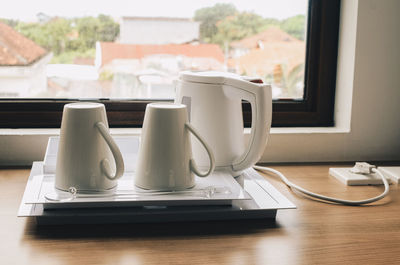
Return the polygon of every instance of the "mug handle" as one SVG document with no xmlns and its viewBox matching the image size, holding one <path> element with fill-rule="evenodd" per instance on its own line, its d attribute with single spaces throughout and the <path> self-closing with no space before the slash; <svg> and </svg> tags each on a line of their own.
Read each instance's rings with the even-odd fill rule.
<svg viewBox="0 0 400 265">
<path fill-rule="evenodd" d="M 204 173 L 200 172 L 193 158 L 191 159 L 190 160 L 190 168 L 197 176 L 201 177 L 205 177 L 212 173 L 215 167 L 215 159 L 213 153 L 211 149 L 201 136 L 198 133 L 191 124 L 187 123 L 185 123 L 185 127 L 197 138 L 204 147 L 206 150 L 210 160 L 210 166 L 207 172 Z"/>
<path fill-rule="evenodd" d="M 104 139 L 108 145 L 112 153 L 115 160 L 116 166 L 116 172 L 114 176 L 113 175 L 111 168 L 110 161 L 106 158 L 101 161 L 101 167 L 106 177 L 110 180 L 115 180 L 119 178 L 123 175 L 124 169 L 124 164 L 122 155 L 117 145 L 111 136 L 108 129 L 107 128 L 104 124 L 103 122 L 97 122 L 95 125 Z"/>
</svg>

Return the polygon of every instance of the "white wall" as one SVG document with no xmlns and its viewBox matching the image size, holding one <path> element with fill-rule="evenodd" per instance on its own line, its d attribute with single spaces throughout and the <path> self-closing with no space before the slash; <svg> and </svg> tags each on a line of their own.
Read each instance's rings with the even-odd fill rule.
<svg viewBox="0 0 400 265">
<path fill-rule="evenodd" d="M 0 76 L 0 97 L 20 97 L 23 95 L 28 95 L 31 86 L 30 82 L 31 76 Z"/>
<path fill-rule="evenodd" d="M 120 42 L 126 44 L 168 44 L 172 43 L 179 44 L 191 41 L 195 39 L 199 39 L 199 22 L 192 21 L 188 19 L 158 18 L 151 19 L 149 18 L 128 18 L 122 18 L 120 37 Z"/>
<path fill-rule="evenodd" d="M 342 7 L 340 33 L 338 75 L 335 112 L 335 119 L 337 126 L 333 128 L 273 128 L 267 148 L 262 158 L 262 162 L 342 161 L 369 160 L 400 160 L 400 49 L 400 19 L 397 13 L 400 9 L 400 1 L 396 0 L 381 1 L 377 0 L 342 0 Z M 48 136 L 57 134 L 58 130 L 10 130 L 0 130 L 0 164 L 26 164 L 43 159 Z M 114 134 L 138 133 L 138 130 L 113 130 Z"/>
<path fill-rule="evenodd" d="M 46 65 L 50 60 L 53 54 L 48 54 L 42 58 L 38 61 L 31 65 L 25 66 L 0 66 L 0 97 L 39 97 L 47 90 L 47 86 Z"/>
</svg>

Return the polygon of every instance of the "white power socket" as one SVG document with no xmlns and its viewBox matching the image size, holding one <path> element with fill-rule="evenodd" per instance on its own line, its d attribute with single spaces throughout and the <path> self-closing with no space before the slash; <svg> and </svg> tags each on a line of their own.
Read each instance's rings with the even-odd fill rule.
<svg viewBox="0 0 400 265">
<path fill-rule="evenodd" d="M 353 173 L 349 170 L 353 169 L 349 167 L 350 168 L 330 168 L 329 170 L 329 174 L 345 184 L 346 185 L 350 186 L 361 185 L 382 185 L 383 183 L 381 178 L 378 174 L 374 173 L 366 174 L 359 174 Z M 389 173 L 385 176 L 389 182 L 389 184 L 392 180 L 391 175 L 393 175 Z M 396 167 L 399 169 L 400 171 L 400 167 Z"/>
<path fill-rule="evenodd" d="M 400 184 L 400 167 L 380 167 L 378 168 L 383 174 L 383 175 L 390 179 L 393 182 L 391 183 Z"/>
</svg>

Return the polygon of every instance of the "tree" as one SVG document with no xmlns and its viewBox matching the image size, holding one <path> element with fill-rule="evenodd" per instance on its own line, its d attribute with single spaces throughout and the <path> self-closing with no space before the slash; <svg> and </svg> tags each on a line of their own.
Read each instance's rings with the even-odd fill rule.
<svg viewBox="0 0 400 265">
<path fill-rule="evenodd" d="M 109 16 L 103 14 L 99 14 L 98 18 L 100 25 L 98 38 L 102 41 L 106 41 L 110 42 L 115 41 L 119 34 L 120 30 L 119 24 L 116 22 Z"/>
<path fill-rule="evenodd" d="M 224 49 L 229 42 L 241 39 L 258 33 L 266 29 L 267 27 L 272 25 L 277 26 L 289 34 L 301 40 L 304 40 L 305 34 L 305 27 L 306 23 L 304 15 L 299 15 L 280 21 L 273 18 L 264 18 L 254 13 L 248 12 L 240 12 L 231 4 L 223 4 L 219 3 L 211 7 L 207 7 L 196 10 L 195 13 L 194 20 L 200 22 L 200 39 L 205 42 L 220 44 Z"/>
<path fill-rule="evenodd" d="M 297 38 L 297 39 L 304 40 L 305 34 L 306 23 L 304 15 L 298 15 L 286 19 L 281 22 L 281 29 L 285 31 L 289 34 Z"/>
<path fill-rule="evenodd" d="M 14 28 L 25 36 L 48 50 L 50 50 L 57 55 L 65 51 L 68 39 L 68 35 L 71 31 L 70 25 L 70 21 L 64 18 L 55 18 L 48 22 L 44 24 L 19 22 Z"/>
<path fill-rule="evenodd" d="M 16 26 L 19 22 L 18 20 L 12 19 L 6 19 L 0 18 L 0 22 L 4 23 L 13 28 L 17 27 Z"/>
<path fill-rule="evenodd" d="M 55 54 L 60 54 L 64 52 L 65 51 L 68 40 L 68 34 L 71 33 L 70 21 L 64 18 L 55 18 L 49 23 L 44 24 L 46 35 L 48 39 L 51 49 Z"/>
<path fill-rule="evenodd" d="M 258 33 L 266 29 L 268 26 L 265 19 L 258 15 L 254 13 L 244 12 L 236 13 L 235 15 L 227 17 L 217 23 L 217 32 L 214 37 L 214 42 L 222 45 L 225 49 L 228 48 L 229 43 L 233 41 L 240 40 L 244 38 Z"/>
<path fill-rule="evenodd" d="M 227 17 L 236 14 L 237 10 L 233 4 L 223 4 L 219 3 L 211 7 L 207 7 L 196 10 L 195 13 L 194 20 L 200 22 L 200 39 L 206 42 L 214 42 L 214 38 L 218 31 L 217 27 L 216 25 L 218 21 L 222 20 Z"/>
<path fill-rule="evenodd" d="M 79 35 L 79 38 L 77 39 L 80 43 L 81 50 L 84 50 L 95 47 L 95 44 L 98 39 L 98 33 L 100 29 L 100 24 L 97 18 L 88 16 L 87 17 L 77 18 L 75 21 L 76 25 L 76 29 Z"/>
<path fill-rule="evenodd" d="M 95 48 L 95 43 L 98 41 L 114 41 L 119 34 L 119 24 L 114 21 L 111 17 L 102 14 L 97 17 L 86 16 L 88 17 L 75 18 L 71 24 L 72 26 L 72 30 L 76 32 L 77 38 L 70 39 L 69 46 L 70 50 L 74 50 L 83 52 Z"/>
<path fill-rule="evenodd" d="M 57 17 L 41 23 L 31 23 L 19 22 L 15 23 L 15 29 L 41 46 L 54 53 L 56 61 L 72 61 L 74 56 L 78 54 L 91 54 L 95 46 L 96 41 L 114 41 L 119 34 L 119 24 L 114 21 L 110 16 L 100 15 L 97 17 L 90 17 L 72 18 L 72 19 Z"/>
</svg>

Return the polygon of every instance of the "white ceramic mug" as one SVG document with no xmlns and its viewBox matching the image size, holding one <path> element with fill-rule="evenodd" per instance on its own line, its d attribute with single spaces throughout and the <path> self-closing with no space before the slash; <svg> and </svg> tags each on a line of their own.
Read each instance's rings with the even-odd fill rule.
<svg viewBox="0 0 400 265">
<path fill-rule="evenodd" d="M 78 190 L 91 191 L 101 191 L 110 190 L 116 187 L 118 178 L 121 177 L 124 171 L 124 164 L 121 152 L 109 133 L 107 118 L 104 104 L 84 102 L 67 104 L 64 107 L 61 126 L 60 139 L 57 156 L 55 182 L 55 188 L 62 190 L 67 190 L 72 187 Z"/>
<path fill-rule="evenodd" d="M 144 119 L 138 159 L 135 176 L 135 185 L 141 188 L 157 190 L 182 190 L 193 187 L 195 183 L 194 173 L 201 177 L 205 177 L 212 173 L 214 169 L 214 157 L 212 152 L 208 145 L 192 126 L 188 122 L 188 117 L 186 105 L 181 104 L 163 103 L 152 103 L 147 105 Z M 205 172 L 200 172 L 193 159 L 189 132 L 193 134 L 202 144 L 206 150 L 209 157 L 209 169 Z"/>
</svg>

